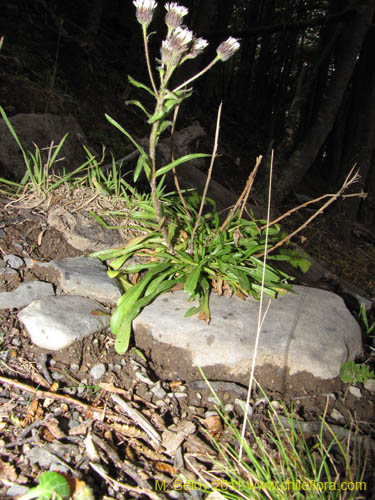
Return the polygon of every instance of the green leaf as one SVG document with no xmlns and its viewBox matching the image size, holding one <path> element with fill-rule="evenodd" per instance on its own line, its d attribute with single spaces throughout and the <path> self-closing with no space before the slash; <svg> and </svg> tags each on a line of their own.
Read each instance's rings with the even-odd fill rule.
<svg viewBox="0 0 375 500">
<path fill-rule="evenodd" d="M 145 151 L 121 125 L 107 114 L 105 114 L 106 119 L 129 139 L 139 152 L 139 153 L 145 157 L 147 157 L 147 155 Z"/>
<path fill-rule="evenodd" d="M 129 258 L 130 258 L 131 252 L 126 252 L 125 254 L 118 257 L 112 260 L 110 263 L 111 270 L 116 271 L 118 271 Z"/>
<path fill-rule="evenodd" d="M 184 289 L 184 291 L 190 295 L 194 294 L 196 290 L 199 278 L 201 273 L 203 263 L 202 265 L 197 266 L 192 272 L 188 273 L 187 278 L 185 282 Z"/>
<path fill-rule="evenodd" d="M 142 83 L 137 81 L 129 75 L 128 74 L 128 79 L 130 83 L 134 86 L 138 88 L 141 88 L 145 90 L 149 93 L 154 97 L 156 97 L 154 92 L 152 90 Z"/>
<path fill-rule="evenodd" d="M 153 293 L 148 294 L 141 298 L 139 298 L 144 289 L 148 285 L 149 279 L 145 280 L 148 273 L 151 273 L 149 270 L 145 277 L 125 295 L 129 295 L 140 283 L 141 285 L 133 296 L 130 301 L 125 301 L 120 308 L 117 309 L 111 319 L 111 328 L 112 332 L 116 334 L 115 348 L 118 353 L 122 354 L 126 352 L 129 346 L 132 322 L 144 307 L 154 300 L 157 296 L 173 287 L 176 283 L 175 279 L 162 282 Z M 117 325 L 113 325 L 112 320 L 119 309 L 120 323 Z M 158 272 L 154 270 L 149 277 L 151 279 Z M 112 328 L 112 327 L 117 327 L 116 333 Z M 165 267 L 164 265 L 160 265 L 160 269 Z M 142 283 L 144 279 L 146 283 Z M 133 298 L 137 295 L 137 299 Z"/>
<path fill-rule="evenodd" d="M 115 334 L 118 340 L 117 344 L 121 347 L 121 354 L 126 351 L 129 341 L 132 320 L 139 314 L 139 305 L 137 302 L 147 286 L 154 276 L 166 270 L 169 266 L 169 264 L 158 264 L 152 269 L 148 270 L 145 276 L 119 299 L 117 303 L 117 307 L 112 316 L 110 322 L 111 331 Z M 125 351 L 122 350 L 126 346 Z"/>
<path fill-rule="evenodd" d="M 305 273 L 308 271 L 311 266 L 311 262 L 309 260 L 305 259 L 300 259 L 298 262 L 298 266 L 301 270 L 304 274 Z"/>
<path fill-rule="evenodd" d="M 60 474 L 56 472 L 50 471 L 52 472 L 46 472 L 42 473 L 39 479 L 40 486 L 47 491 L 49 491 L 51 495 L 55 493 L 59 495 L 64 498 L 70 496 L 70 488 L 68 482 L 65 477 Z"/>
<path fill-rule="evenodd" d="M 364 364 L 358 364 L 353 361 L 348 361 L 341 366 L 340 373 L 340 377 L 343 382 L 348 383 L 362 383 L 372 378 L 375 378 L 375 373 L 369 369 L 368 365 Z"/>
<path fill-rule="evenodd" d="M 152 124 L 163 119 L 166 115 L 167 113 L 163 110 L 161 110 L 159 111 L 150 117 L 147 121 L 148 124 Z"/>
<path fill-rule="evenodd" d="M 149 119 L 151 116 L 151 115 L 145 108 L 140 101 L 136 100 L 127 100 L 129 101 L 125 101 L 126 106 L 131 104 L 136 106 L 140 108 L 145 114 Z"/>
<path fill-rule="evenodd" d="M 185 155 L 176 160 L 161 168 L 157 170 L 155 177 L 157 177 L 161 175 L 163 175 L 168 172 L 172 169 L 181 164 L 197 158 L 209 157 L 212 155 L 208 154 L 198 153 L 193 153 L 195 154 L 191 154 Z"/>
<path fill-rule="evenodd" d="M 136 183 L 138 179 L 141 173 L 143 169 L 148 180 L 150 179 L 151 171 L 150 161 L 148 157 L 141 155 L 140 155 L 138 159 L 136 169 L 135 168 L 133 179 Z"/>
<path fill-rule="evenodd" d="M 157 137 L 161 135 L 165 130 L 173 125 L 173 122 L 169 120 L 163 120 L 160 124 L 157 131 Z"/>
<path fill-rule="evenodd" d="M 71 491 L 68 482 L 65 477 L 58 473 L 51 471 L 41 473 L 39 480 L 39 485 L 29 490 L 26 494 L 19 497 L 19 500 L 27 500 L 37 498 L 40 500 L 48 500 L 53 497 L 59 496 L 61 498 L 69 498 Z"/>
<path fill-rule="evenodd" d="M 200 312 L 201 311 L 201 307 L 199 306 L 197 307 L 193 307 L 189 308 L 187 312 L 185 313 L 184 317 L 190 317 Z"/>
<path fill-rule="evenodd" d="M 145 362 L 147 362 L 147 359 L 143 352 L 140 349 L 136 348 L 135 347 L 134 352 Z"/>
<path fill-rule="evenodd" d="M 126 321 L 123 321 L 117 331 L 116 336 L 115 345 L 115 349 L 118 354 L 124 354 L 128 349 L 130 340 L 131 332 L 131 327 L 132 323 L 131 319 Z"/>
</svg>

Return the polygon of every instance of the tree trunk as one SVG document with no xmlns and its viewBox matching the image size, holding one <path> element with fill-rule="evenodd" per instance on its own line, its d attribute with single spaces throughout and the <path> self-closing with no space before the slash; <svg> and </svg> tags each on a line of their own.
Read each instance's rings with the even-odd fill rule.
<svg viewBox="0 0 375 500">
<path fill-rule="evenodd" d="M 273 186 L 273 201 L 277 203 L 287 196 L 293 187 L 301 180 L 312 165 L 332 129 L 345 93 L 357 62 L 360 51 L 365 37 L 371 24 L 375 10 L 375 0 L 368 0 L 362 3 L 359 1 L 357 5 L 357 14 L 347 24 L 343 31 L 341 43 L 342 51 L 338 54 L 334 76 L 311 126 L 293 153 L 286 159 L 282 153 L 274 171 Z M 266 186 L 262 185 L 258 191 L 259 199 L 264 200 L 266 196 Z M 276 159 L 278 154 L 276 151 Z"/>
</svg>

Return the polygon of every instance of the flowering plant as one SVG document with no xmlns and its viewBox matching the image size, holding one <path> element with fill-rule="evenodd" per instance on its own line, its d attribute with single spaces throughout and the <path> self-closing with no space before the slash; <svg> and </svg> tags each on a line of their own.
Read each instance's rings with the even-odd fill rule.
<svg viewBox="0 0 375 500">
<path fill-rule="evenodd" d="M 185 316 L 199 313 L 200 319 L 210 322 L 209 296 L 212 289 L 220 294 L 236 294 L 243 298 L 250 294 L 259 297 L 263 274 L 265 278 L 265 292 L 272 296 L 290 289 L 287 283 L 287 275 L 264 265 L 259 256 L 265 250 L 267 238 L 271 245 L 279 242 L 279 225 L 267 230 L 258 227 L 257 222 L 243 219 L 242 214 L 255 172 L 250 175 L 247 187 L 225 221 L 221 223 L 213 201 L 206 197 L 207 185 L 203 196 L 189 194 L 186 198 L 176 183 L 177 194 L 164 195 L 164 182 L 165 174 L 176 167 L 193 159 L 210 156 L 202 153 L 187 154 L 160 167 L 157 160 L 157 144 L 162 134 L 169 128 L 174 129 L 174 122 L 170 118 L 172 111 L 177 110 L 180 104 L 192 94 L 191 83 L 200 77 L 220 61 L 227 61 L 241 47 L 237 39 L 230 37 L 218 46 L 213 60 L 201 71 L 173 89 L 169 88 L 172 75 L 186 60 L 198 57 L 208 45 L 207 41 L 194 35 L 188 28 L 182 25 L 183 17 L 187 15 L 188 9 L 173 2 L 167 3 L 165 20 L 167 28 L 166 38 L 162 41 L 157 70 L 159 74 L 159 85 L 155 80 L 150 61 L 148 42 L 148 31 L 157 3 L 153 0 L 134 0 L 137 21 L 141 24 L 146 61 L 151 88 L 129 77 L 130 83 L 148 92 L 155 100 L 155 108 L 151 114 L 138 100 L 127 101 L 137 106 L 144 113 L 151 128 L 147 151 L 117 122 L 107 115 L 108 120 L 130 140 L 138 150 L 139 158 L 134 173 L 134 182 L 143 171 L 149 183 L 151 192 L 151 200 L 138 200 L 138 209 L 131 216 L 136 221 L 142 220 L 146 233 L 128 242 L 124 247 L 96 252 L 91 256 L 110 261 L 108 275 L 118 278 L 125 291 L 117 303 L 117 307 L 111 318 L 111 330 L 116 336 L 116 350 L 122 354 L 128 348 L 132 322 L 142 309 L 164 291 L 183 288 L 192 300 L 198 300 L 200 305 L 189 308 Z M 217 148 L 217 136 L 208 176 L 209 181 Z M 142 257 L 141 262 L 135 263 L 128 259 L 135 256 Z M 218 132 L 221 107 L 220 104 L 217 127 Z"/>
</svg>

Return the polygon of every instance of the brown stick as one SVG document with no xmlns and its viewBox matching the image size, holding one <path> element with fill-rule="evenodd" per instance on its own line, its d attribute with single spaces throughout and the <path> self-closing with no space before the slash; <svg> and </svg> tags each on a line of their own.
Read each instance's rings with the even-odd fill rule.
<svg viewBox="0 0 375 500">
<path fill-rule="evenodd" d="M 189 245 L 189 251 L 192 252 L 193 246 L 194 237 L 198 227 L 203 210 L 204 205 L 209 185 L 216 156 L 218 146 L 218 142 L 220 126 L 221 115 L 222 107 L 222 102 L 221 102 L 218 109 L 215 134 L 214 145 L 209 168 L 205 185 L 203 193 L 199 210 L 192 233 Z"/>
<path fill-rule="evenodd" d="M 325 203 L 309 218 L 298 228 L 293 232 L 285 237 L 268 250 L 259 254 L 257 254 L 253 257 L 260 257 L 271 252 L 288 241 L 297 234 L 304 228 L 330 205 L 340 197 L 345 196 L 343 193 L 349 186 L 358 180 L 359 176 L 357 171 L 352 177 L 353 172 L 357 165 L 354 165 L 347 176 L 342 186 L 336 194 L 332 194 L 324 195 L 315 200 L 310 201 L 296 208 L 302 208 L 302 206 L 306 206 L 311 203 L 319 200 L 329 196 L 331 198 Z M 282 219 L 286 215 L 291 213 L 297 209 L 293 209 L 285 215 L 280 217 L 274 221 L 269 224 L 271 225 Z M 362 193 L 357 193 L 349 196 L 358 196 L 362 197 L 366 194 Z M 264 226 L 262 229 L 267 226 Z"/>
<path fill-rule="evenodd" d="M 93 413 L 93 416 L 103 421 L 106 415 L 116 418 L 117 416 L 116 414 L 105 409 L 101 409 L 82 402 L 69 396 L 49 391 L 40 390 L 30 386 L 26 384 L 13 379 L 10 379 L 6 377 L 0 376 L 0 383 L 12 386 L 23 391 L 29 392 L 35 395 L 35 397 L 42 399 L 50 398 L 50 399 L 62 401 L 68 404 L 79 406 L 85 410 Z"/>
<path fill-rule="evenodd" d="M 242 206 L 241 211 L 241 216 L 246 205 L 247 199 L 250 193 L 255 177 L 263 157 L 259 155 L 256 159 L 256 162 L 251 172 L 244 188 L 238 199 L 235 204 L 218 230 L 216 234 L 224 230 L 227 225 L 237 210 L 243 200 L 245 200 Z"/>
</svg>

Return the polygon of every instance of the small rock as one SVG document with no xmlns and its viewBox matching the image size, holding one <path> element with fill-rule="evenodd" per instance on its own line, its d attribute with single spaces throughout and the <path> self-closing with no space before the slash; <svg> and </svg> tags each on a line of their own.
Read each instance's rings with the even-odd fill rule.
<svg viewBox="0 0 375 500">
<path fill-rule="evenodd" d="M 78 395 L 82 395 L 84 392 L 86 388 L 86 385 L 82 383 L 81 382 L 77 388 L 77 391 Z"/>
<path fill-rule="evenodd" d="M 97 364 L 92 367 L 89 373 L 95 380 L 100 379 L 106 372 L 106 368 L 104 364 L 102 363 L 98 364 Z"/>
<path fill-rule="evenodd" d="M 109 278 L 105 267 L 98 259 L 86 257 L 73 257 L 42 264 L 43 267 L 51 267 L 57 270 L 60 274 L 60 285 L 64 292 L 70 294 L 88 297 L 99 300 L 115 303 L 120 297 L 122 292 L 116 280 Z"/>
<path fill-rule="evenodd" d="M 54 295 L 54 289 L 52 284 L 39 281 L 33 281 L 31 282 L 21 284 L 17 289 L 11 292 L 4 292 L 0 293 L 0 309 L 20 308 L 30 304 L 33 301 L 45 297 Z"/>
<path fill-rule="evenodd" d="M 34 301 L 22 311 L 18 313 L 18 318 L 25 326 L 33 343 L 42 348 L 48 349 L 53 351 L 65 348 L 72 344 L 75 340 L 82 339 L 109 326 L 109 316 L 105 315 L 93 315 L 92 312 L 100 310 L 106 312 L 100 304 L 92 300 L 83 297 L 71 296 L 59 296 L 57 297 L 49 297 L 39 300 Z"/>
<path fill-rule="evenodd" d="M 26 454 L 28 460 L 33 464 L 38 464 L 42 468 L 49 469 L 51 465 L 56 466 L 56 460 L 50 451 L 42 447 L 34 446 Z"/>
<path fill-rule="evenodd" d="M 161 386 L 161 381 L 159 381 L 150 389 L 156 398 L 161 399 L 165 398 L 167 393 L 166 392 Z"/>
<path fill-rule="evenodd" d="M 321 395 L 327 397 L 329 397 L 327 398 L 334 400 L 332 401 L 336 401 L 337 398 L 335 394 L 333 393 L 325 393 Z"/>
<path fill-rule="evenodd" d="M 6 362 L 8 361 L 9 353 L 9 351 L 0 351 L 0 360 Z"/>
<path fill-rule="evenodd" d="M 11 276 L 18 275 L 17 271 L 15 269 L 11 268 L 6 268 L 2 270 L 2 273 L 4 277 L 7 276 Z"/>
<path fill-rule="evenodd" d="M 140 371 L 136 371 L 135 376 L 139 381 L 144 383 L 147 385 L 153 385 L 154 383 L 148 376 L 144 374 Z"/>
<path fill-rule="evenodd" d="M 361 392 L 360 389 L 354 386 L 349 386 L 348 391 L 354 396 L 358 398 L 362 397 L 361 396 Z"/>
<path fill-rule="evenodd" d="M 8 266 L 14 269 L 18 269 L 21 268 L 24 264 L 24 260 L 16 255 L 12 254 L 9 254 L 4 256 L 4 260 L 6 261 Z"/>
<path fill-rule="evenodd" d="M 216 416 L 214 417 L 218 416 L 218 415 L 217 411 L 211 410 L 210 411 L 206 411 L 205 414 L 205 418 L 210 418 L 208 417 Z"/>
<path fill-rule="evenodd" d="M 18 497 L 27 493 L 29 490 L 30 489 L 25 486 L 19 485 L 12 485 L 7 491 L 7 496 L 14 497 Z"/>
<path fill-rule="evenodd" d="M 281 411 L 283 409 L 283 405 L 278 401 L 276 400 L 274 400 L 270 402 L 270 406 L 276 411 Z"/>
<path fill-rule="evenodd" d="M 344 417 L 339 411 L 334 408 L 333 408 L 330 414 L 331 418 L 335 420 L 340 422 L 344 422 L 345 421 Z"/>
<path fill-rule="evenodd" d="M 368 379 L 364 384 L 365 389 L 372 392 L 375 392 L 375 379 Z"/>
<path fill-rule="evenodd" d="M 175 392 L 174 395 L 175 398 L 178 399 L 183 399 L 188 397 L 189 396 L 185 393 L 181 392 Z"/>
</svg>

